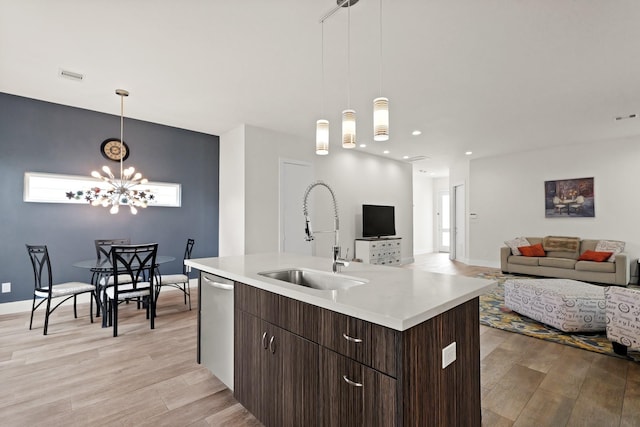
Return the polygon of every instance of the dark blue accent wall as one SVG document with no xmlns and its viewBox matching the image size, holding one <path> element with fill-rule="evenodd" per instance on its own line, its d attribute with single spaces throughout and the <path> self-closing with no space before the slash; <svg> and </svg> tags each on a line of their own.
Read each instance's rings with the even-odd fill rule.
<svg viewBox="0 0 640 427">
<path fill-rule="evenodd" d="M 149 207 L 132 216 L 126 207 L 113 216 L 107 208 L 57 203 L 28 203 L 23 201 L 24 172 L 40 172 L 88 176 L 106 164 L 115 169 L 119 164 L 103 158 L 99 151 L 100 145 L 106 138 L 120 138 L 120 116 L 101 113 L 0 93 L 0 266 L 0 282 L 11 282 L 12 293 L 0 293 L 0 303 L 31 299 L 33 295 L 33 273 L 24 244 L 47 244 L 52 261 L 53 275 L 55 282 L 91 280 L 89 272 L 72 266 L 73 262 L 95 257 L 94 239 L 129 237 L 133 243 L 158 242 L 160 255 L 174 256 L 177 261 L 162 265 L 161 271 L 166 274 L 181 272 L 182 258 L 187 238 L 195 238 L 193 258 L 218 256 L 219 168 L 219 137 L 127 118 L 124 122 L 124 138 L 131 151 L 124 167 L 133 166 L 151 181 L 180 183 L 182 187 L 182 206 L 178 208 L 166 207 Z"/>
</svg>

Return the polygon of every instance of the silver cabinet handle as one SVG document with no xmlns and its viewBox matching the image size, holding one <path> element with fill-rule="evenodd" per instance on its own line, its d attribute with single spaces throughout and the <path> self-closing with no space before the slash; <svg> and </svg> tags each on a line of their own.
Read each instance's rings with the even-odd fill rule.
<svg viewBox="0 0 640 427">
<path fill-rule="evenodd" d="M 343 377 L 342 377 L 346 383 L 352 386 L 357 387 L 363 387 L 363 383 L 359 383 L 351 380 L 346 376 L 348 375 L 343 375 Z"/>
<path fill-rule="evenodd" d="M 267 336 L 267 332 L 264 332 L 262 336 L 262 343 L 263 349 L 267 349 L 267 344 L 266 340 Z"/>
<path fill-rule="evenodd" d="M 275 341 L 275 336 L 272 336 L 269 342 L 269 348 L 272 354 L 276 353 L 275 352 L 275 344 L 274 339 Z"/>
<path fill-rule="evenodd" d="M 364 341 L 363 340 L 358 338 L 355 338 L 350 336 L 345 333 L 342 334 L 342 335 L 345 340 L 356 343 L 360 343 Z"/>
<path fill-rule="evenodd" d="M 231 284 L 223 283 L 212 280 L 205 276 L 203 276 L 203 279 L 214 287 L 219 289 L 226 290 L 233 290 L 235 285 Z"/>
</svg>

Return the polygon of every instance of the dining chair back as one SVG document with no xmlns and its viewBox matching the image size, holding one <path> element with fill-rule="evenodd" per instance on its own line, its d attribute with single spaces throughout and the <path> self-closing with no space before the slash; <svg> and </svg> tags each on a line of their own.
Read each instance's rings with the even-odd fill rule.
<svg viewBox="0 0 640 427">
<path fill-rule="evenodd" d="M 159 283 L 156 287 L 156 301 L 157 301 L 161 288 L 165 286 L 173 287 L 183 292 L 185 305 L 188 303 L 189 310 L 191 310 L 191 304 L 189 280 L 190 266 L 184 265 L 184 260 L 190 259 L 195 241 L 194 239 L 189 238 L 187 241 L 183 258 L 182 269 L 182 274 L 178 274 L 160 275 Z"/>
<path fill-rule="evenodd" d="M 111 247 L 114 245 L 130 245 L 130 238 L 120 238 L 118 239 L 98 239 L 94 240 L 97 263 L 111 261 Z M 92 277 L 91 281 L 97 288 L 95 293 L 96 305 L 96 316 L 100 316 L 100 299 L 103 297 L 98 294 L 101 290 L 104 292 L 105 287 L 113 285 L 113 276 L 110 274 L 105 274 L 102 269 L 92 270 Z M 129 279 L 123 275 L 120 279 L 120 283 L 123 283 Z"/>
<path fill-rule="evenodd" d="M 96 288 L 92 284 L 80 282 L 69 282 L 58 284 L 53 284 L 51 263 L 47 247 L 46 245 L 28 245 L 27 243 L 26 247 L 33 268 L 34 278 L 34 291 L 30 322 L 29 329 L 32 330 L 33 318 L 34 312 L 38 307 L 46 302 L 45 320 L 43 334 L 47 336 L 49 319 L 51 313 L 64 302 L 72 298 L 74 303 L 74 317 L 77 318 L 77 295 L 85 293 L 94 293 Z M 90 297 L 90 315 L 91 323 L 93 323 L 93 298 Z M 57 299 L 54 305 L 52 309 L 52 301 Z M 36 304 L 38 297 L 41 300 Z"/>
<path fill-rule="evenodd" d="M 121 239 L 95 239 L 95 245 L 97 260 L 99 261 L 103 259 L 111 259 L 111 249 L 112 245 L 130 245 L 130 238 L 123 238 Z"/>
<path fill-rule="evenodd" d="M 108 298 L 109 321 L 113 327 L 113 336 L 116 337 L 118 333 L 118 307 L 120 303 L 135 299 L 142 299 L 146 309 L 146 315 L 150 322 L 150 328 L 154 330 L 155 306 L 155 296 L 154 287 L 157 281 L 156 274 L 156 260 L 158 243 L 135 245 L 112 245 L 111 254 L 114 283 L 105 290 Z M 119 278 L 123 276 L 129 277 L 126 283 L 121 283 Z"/>
</svg>

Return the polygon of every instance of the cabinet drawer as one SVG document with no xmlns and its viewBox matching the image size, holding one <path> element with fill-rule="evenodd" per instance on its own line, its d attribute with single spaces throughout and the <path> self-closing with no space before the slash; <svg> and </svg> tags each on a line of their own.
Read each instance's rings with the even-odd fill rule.
<svg viewBox="0 0 640 427">
<path fill-rule="evenodd" d="M 319 362 L 320 372 L 320 425 L 370 427 L 387 426 L 391 427 L 397 425 L 397 383 L 395 379 L 367 367 L 362 364 L 324 348 L 320 348 Z"/>
<path fill-rule="evenodd" d="M 335 351 L 340 354 L 344 355 L 365 364 L 370 365 L 371 361 L 371 326 L 368 322 L 338 313 L 326 309 L 322 309 L 320 319 L 320 344 Z"/>
<path fill-rule="evenodd" d="M 311 341 L 318 342 L 319 308 L 315 306 L 283 296 L 244 284 L 236 283 L 236 308 L 262 318 L 262 319 Z"/>
<path fill-rule="evenodd" d="M 397 362 L 396 352 L 399 336 L 397 332 L 391 329 L 349 316 L 324 309 L 320 309 L 320 320 L 319 343 L 324 346 L 334 351 L 387 374 L 396 377 L 397 371 L 396 360 Z"/>
</svg>

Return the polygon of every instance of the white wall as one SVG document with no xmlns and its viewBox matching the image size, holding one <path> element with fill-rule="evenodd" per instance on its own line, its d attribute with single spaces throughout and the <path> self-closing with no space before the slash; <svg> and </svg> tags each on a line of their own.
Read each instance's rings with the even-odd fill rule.
<svg viewBox="0 0 640 427">
<path fill-rule="evenodd" d="M 632 275 L 637 275 L 637 260 L 640 253 L 640 229 L 638 222 L 640 203 L 636 187 L 640 157 L 640 138 L 634 138 L 563 147 L 475 160 L 470 162 L 469 212 L 477 213 L 477 218 L 469 224 L 470 248 L 470 264 L 499 266 L 499 249 L 505 240 L 518 236 L 539 236 L 554 235 L 577 236 L 583 238 L 624 240 L 627 244 L 625 251 L 630 254 Z M 544 182 L 550 180 L 594 177 L 595 218 L 545 218 L 544 193 Z"/>
<path fill-rule="evenodd" d="M 436 223 L 434 213 L 436 211 L 437 191 L 435 190 L 436 180 L 427 175 L 416 170 L 413 173 L 413 197 L 414 219 L 413 225 L 414 253 L 419 254 L 434 252 L 436 244 L 435 223 Z"/>
<path fill-rule="evenodd" d="M 328 156 L 316 156 L 314 165 L 317 178 L 329 184 L 335 190 L 340 212 L 340 239 L 343 252 L 348 248 L 350 258 L 354 253 L 354 239 L 362 236 L 362 204 L 395 205 L 396 235 L 402 238 L 402 263 L 413 262 L 413 202 L 412 165 L 352 150 L 333 148 Z M 328 213 L 320 213 L 321 208 L 330 213 L 328 202 L 317 203 L 321 200 L 316 198 L 316 213 L 312 212 L 312 217 L 316 223 L 315 229 L 331 228 L 333 216 Z M 315 240 L 316 254 L 320 256 L 330 256 L 331 236 L 320 236 Z M 317 191 L 319 197 L 326 197 L 322 192 Z"/>
<path fill-rule="evenodd" d="M 245 126 L 245 141 L 246 145 L 245 164 L 245 254 L 279 251 L 280 222 L 279 220 L 280 210 L 279 196 L 280 158 L 286 158 L 312 162 L 314 154 L 312 142 L 301 140 L 300 138 L 253 126 Z M 299 213 L 302 217 L 302 204 Z"/>
<path fill-rule="evenodd" d="M 244 160 L 245 154 L 245 126 L 240 126 L 225 134 L 220 136 L 219 195 L 219 256 L 240 255 L 245 253 L 245 230 L 244 226 L 245 220 L 245 164 Z"/>
</svg>

